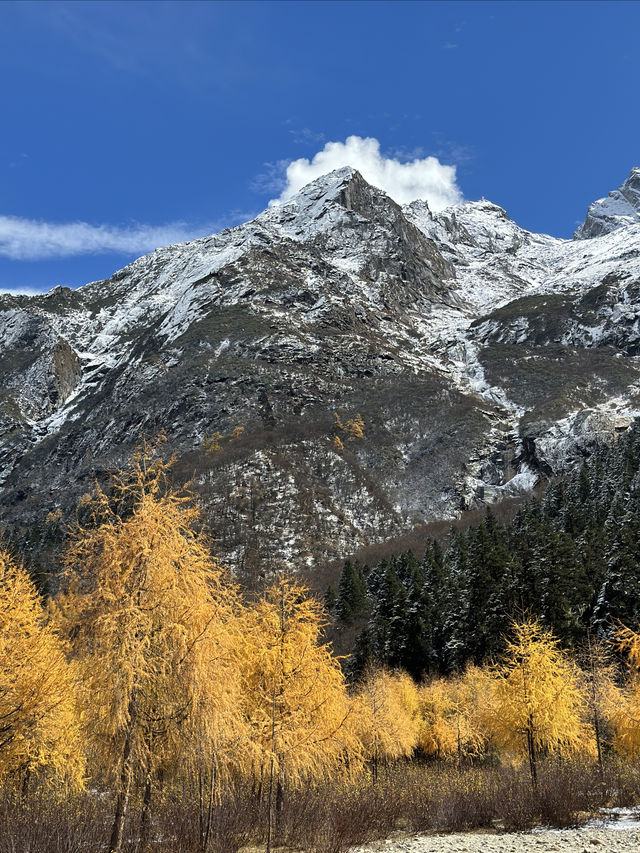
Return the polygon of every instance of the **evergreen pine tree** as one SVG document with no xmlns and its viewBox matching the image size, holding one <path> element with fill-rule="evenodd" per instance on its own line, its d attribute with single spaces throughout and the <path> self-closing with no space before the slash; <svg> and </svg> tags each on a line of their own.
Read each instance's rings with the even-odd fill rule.
<svg viewBox="0 0 640 853">
<path fill-rule="evenodd" d="M 347 560 L 344 565 L 339 582 L 338 594 L 335 606 L 336 620 L 344 626 L 350 626 L 365 613 L 367 602 L 367 588 L 362 569 L 359 565 Z"/>
</svg>

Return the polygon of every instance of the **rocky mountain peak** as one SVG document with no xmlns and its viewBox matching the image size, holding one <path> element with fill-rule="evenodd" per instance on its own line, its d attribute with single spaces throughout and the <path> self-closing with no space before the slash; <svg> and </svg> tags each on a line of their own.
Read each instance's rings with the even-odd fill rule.
<svg viewBox="0 0 640 853">
<path fill-rule="evenodd" d="M 587 242 L 560 240 L 521 229 L 501 208 L 487 201 L 467 202 L 433 214 L 422 200 L 402 207 L 353 168 L 344 168 L 319 178 L 248 223 L 194 241 L 155 250 L 104 280 L 76 290 L 57 288 L 42 296 L 0 296 L 0 524 L 36 526 L 51 508 L 73 513 L 73 504 L 104 472 L 120 465 L 141 437 L 163 429 L 179 459 L 178 476 L 194 480 L 205 518 L 222 556 L 237 571 L 262 573 L 284 565 L 297 568 L 397 534 L 419 524 L 524 491 L 540 476 L 561 472 L 589 448 L 594 434 L 611 435 L 640 410 L 639 227 L 626 227 Z M 637 210 L 640 170 L 635 169 L 618 192 L 630 210 Z M 365 423 L 364 438 L 352 438 L 342 426 L 359 413 Z"/>
<path fill-rule="evenodd" d="M 354 221 L 354 216 L 385 225 L 402 215 L 402 209 L 382 190 L 368 183 L 356 169 L 346 166 L 318 178 L 303 187 L 287 201 L 275 203 L 255 221 L 277 227 L 294 239 L 304 239 Z"/>
<path fill-rule="evenodd" d="M 607 197 L 596 200 L 589 206 L 585 222 L 574 232 L 574 239 L 587 239 L 611 232 L 622 227 L 640 222 L 640 167 L 633 167 L 622 185 L 616 190 L 610 192 Z"/>
</svg>

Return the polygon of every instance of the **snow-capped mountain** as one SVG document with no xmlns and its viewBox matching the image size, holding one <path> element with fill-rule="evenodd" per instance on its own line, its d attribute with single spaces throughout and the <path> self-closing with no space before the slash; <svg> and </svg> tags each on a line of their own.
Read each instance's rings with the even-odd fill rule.
<svg viewBox="0 0 640 853">
<path fill-rule="evenodd" d="M 34 524 L 59 505 L 66 511 L 98 475 L 121 463 L 141 437 L 163 429 L 178 455 L 177 476 L 193 479 L 220 552 L 236 567 L 259 572 L 284 564 L 296 566 L 395 535 L 417 524 L 531 488 L 539 477 L 564 470 L 599 437 L 624 429 L 640 408 L 640 223 L 626 213 L 593 232 L 604 201 L 593 204 L 578 236 L 592 239 L 561 240 L 521 230 L 501 208 L 486 201 L 465 203 L 433 215 L 424 201 L 401 207 L 348 167 L 315 180 L 285 204 L 270 208 L 251 222 L 210 237 L 157 250 L 104 280 L 74 291 L 59 287 L 42 296 L 0 296 L 0 496 L 4 523 Z M 637 212 L 640 170 L 635 169 L 617 193 Z M 364 438 L 351 438 L 338 425 L 360 413 L 365 422 Z"/>
<path fill-rule="evenodd" d="M 630 224 L 636 224 L 640 222 L 640 168 L 636 167 L 632 169 L 626 181 L 616 190 L 610 192 L 606 198 L 597 200 L 590 205 L 585 222 L 575 231 L 574 239 L 587 239 L 607 233 Z"/>
</svg>

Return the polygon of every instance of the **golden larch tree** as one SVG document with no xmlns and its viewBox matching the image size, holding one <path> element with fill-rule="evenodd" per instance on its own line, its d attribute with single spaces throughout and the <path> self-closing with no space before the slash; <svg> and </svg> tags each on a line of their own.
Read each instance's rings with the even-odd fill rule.
<svg viewBox="0 0 640 853">
<path fill-rule="evenodd" d="M 354 706 L 365 757 L 371 766 L 374 780 L 378 777 L 378 765 L 400 757 L 411 755 L 418 742 L 420 727 L 420 707 L 418 691 L 410 676 L 403 672 L 391 672 L 385 669 L 370 669 L 365 675 L 354 697 Z"/>
<path fill-rule="evenodd" d="M 168 483 L 168 466 L 159 457 L 153 445 L 136 451 L 129 469 L 115 476 L 109 494 L 99 489 L 83 511 L 90 521 L 77 527 L 65 556 L 67 588 L 55 601 L 58 622 L 67 635 L 81 672 L 83 715 L 95 774 L 108 767 L 108 783 L 116 789 L 116 806 L 109 850 L 120 851 L 132 783 L 143 788 L 142 847 L 148 831 L 152 781 L 161 770 L 165 775 L 193 758 L 194 749 L 217 764 L 229 757 L 224 748 L 239 737 L 241 722 L 234 625 L 237 605 L 237 593 L 194 529 L 197 512 L 186 495 L 177 494 Z"/>
<path fill-rule="evenodd" d="M 523 755 L 528 758 L 533 786 L 537 788 L 537 770 L 540 756 L 546 754 L 569 754 L 588 750 L 593 742 L 583 717 L 587 702 L 577 668 L 560 649 L 557 639 L 536 620 L 529 620 L 522 623 L 512 622 L 512 639 L 508 640 L 503 660 L 493 671 L 492 688 L 492 700 L 486 708 L 488 715 L 487 724 L 498 745 L 511 751 L 517 756 Z"/>
<path fill-rule="evenodd" d="M 464 673 L 447 678 L 436 678 L 419 688 L 420 712 L 420 728 L 419 745 L 426 754 L 444 760 L 455 760 L 459 767 L 463 759 L 481 754 L 486 746 L 487 738 L 479 708 L 487 701 L 488 687 L 488 677 L 484 671 L 474 666 L 469 666 Z"/>
<path fill-rule="evenodd" d="M 84 765 L 82 743 L 77 715 L 74 669 L 66 660 L 63 646 L 52 625 L 48 623 L 40 598 L 26 570 L 0 545 L 0 783 L 4 784 L 8 775 L 21 773 L 23 780 L 41 769 L 52 770 L 56 777 L 74 786 L 82 785 Z"/>
<path fill-rule="evenodd" d="M 618 649 L 627 655 L 628 670 L 627 677 L 627 682 L 619 694 L 618 700 L 611 709 L 609 718 L 613 728 L 614 736 L 614 747 L 616 751 L 632 759 L 637 759 L 640 755 L 640 633 L 621 625 L 616 634 L 616 640 Z"/>
<path fill-rule="evenodd" d="M 343 429 L 349 440 L 360 439 L 364 439 L 364 421 L 361 415 L 359 413 L 353 418 L 348 420 L 344 425 Z"/>
<path fill-rule="evenodd" d="M 246 618 L 247 656 L 243 665 L 244 687 L 244 713 L 249 723 L 254 751 L 254 773 L 268 780 L 269 820 L 267 831 L 267 849 L 271 849 L 275 807 L 281 802 L 285 783 L 295 787 L 310 779 L 331 778 L 344 771 L 347 764 L 357 762 L 359 743 L 350 721 L 351 709 L 341 668 L 329 645 L 323 642 L 324 615 L 321 605 L 309 597 L 306 589 L 292 580 L 281 578 L 274 583 L 248 612 Z"/>
<path fill-rule="evenodd" d="M 612 718 L 624 705 L 624 695 L 616 683 L 617 675 L 617 667 L 612 659 L 610 644 L 602 641 L 596 641 L 588 634 L 586 644 L 581 653 L 580 660 L 582 668 L 581 673 L 584 693 L 587 703 L 588 719 L 593 731 L 600 774 L 604 776 L 603 748 Z"/>
</svg>

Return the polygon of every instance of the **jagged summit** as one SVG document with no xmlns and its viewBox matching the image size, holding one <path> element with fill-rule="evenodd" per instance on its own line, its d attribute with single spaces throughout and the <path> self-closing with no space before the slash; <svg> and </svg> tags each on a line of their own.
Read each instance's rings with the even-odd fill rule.
<svg viewBox="0 0 640 853">
<path fill-rule="evenodd" d="M 351 167 L 344 167 L 312 180 L 288 200 L 272 204 L 269 209 L 259 216 L 256 221 L 267 226 L 276 227 L 294 239 L 307 239 L 319 233 L 353 221 L 355 215 L 374 221 L 396 218 L 401 209 L 384 191 L 368 183 L 358 171 Z"/>
<path fill-rule="evenodd" d="M 633 167 L 625 181 L 618 189 L 610 192 L 607 197 L 595 201 L 589 206 L 585 222 L 574 232 L 574 239 L 587 239 L 599 236 L 628 225 L 640 223 L 640 167 Z"/>
</svg>

